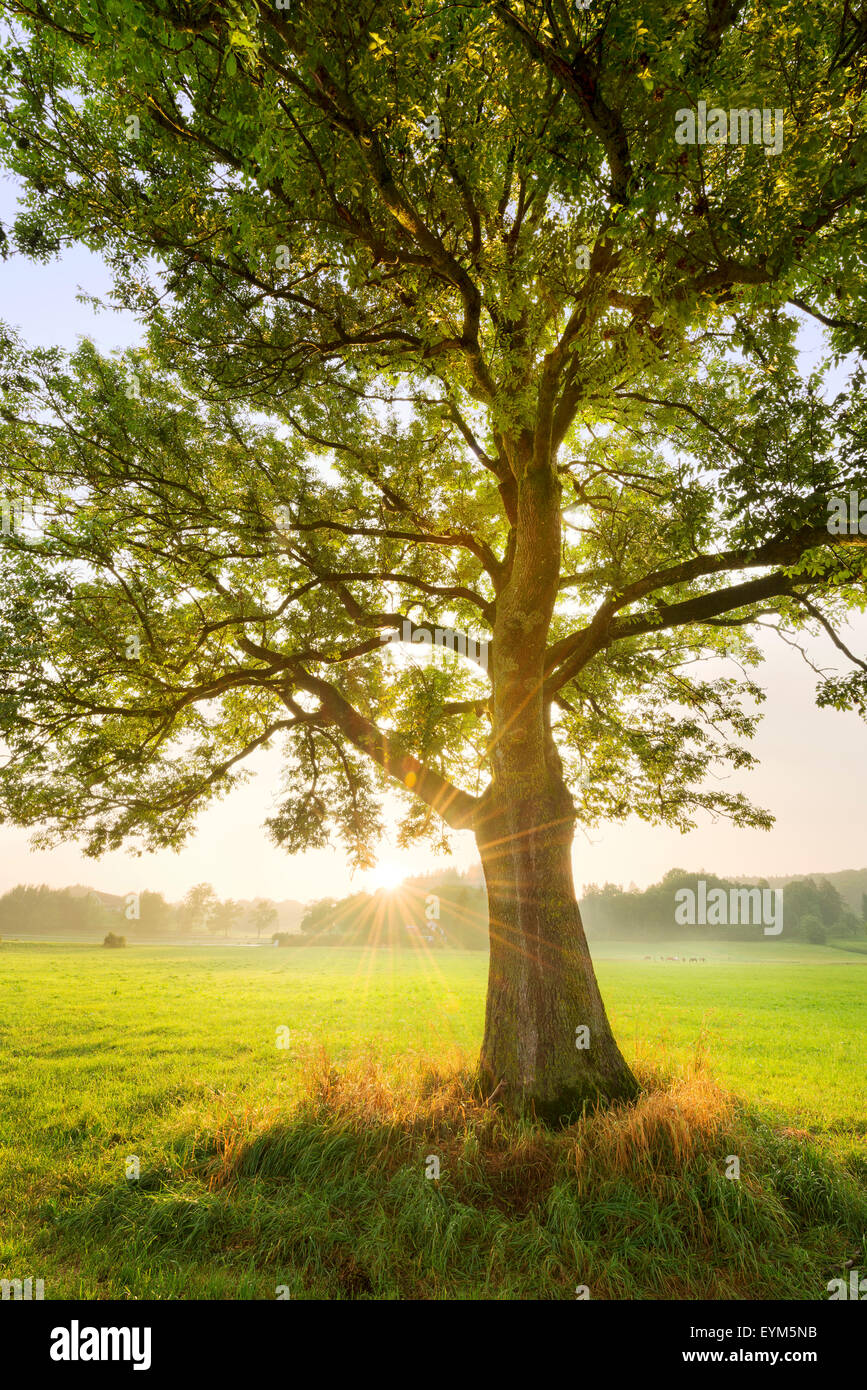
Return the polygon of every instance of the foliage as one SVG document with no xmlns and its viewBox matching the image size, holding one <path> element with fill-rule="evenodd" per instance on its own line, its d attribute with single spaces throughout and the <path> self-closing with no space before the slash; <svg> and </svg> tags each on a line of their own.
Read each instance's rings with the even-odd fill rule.
<svg viewBox="0 0 867 1390">
<path fill-rule="evenodd" d="M 256 929 L 257 939 L 261 936 L 262 932 L 267 931 L 275 925 L 278 919 L 278 910 L 272 901 L 264 899 L 259 899 L 253 905 L 249 912 L 248 917 L 251 925 Z"/>
<path fill-rule="evenodd" d="M 0 781 L 5 818 L 37 827 L 39 844 L 79 834 L 95 856 L 135 838 L 148 848 L 181 845 L 202 806 L 238 785 L 250 754 L 273 743 L 284 748 L 287 785 L 269 831 L 289 852 L 341 839 L 355 864 L 371 862 L 386 779 L 406 798 L 405 841 L 471 823 L 528 689 L 545 709 L 582 822 L 638 816 L 687 828 L 705 811 L 764 826 L 771 818 L 710 773 L 745 771 L 760 692 L 753 680 L 701 671 L 707 657 L 757 663 L 754 629 L 765 621 L 794 637 L 831 628 L 864 603 L 864 536 L 827 533 L 828 497 L 867 490 L 865 439 L 865 41 L 849 1 L 629 0 L 582 9 L 527 0 L 457 5 L 375 0 L 363 10 L 313 0 L 288 12 L 243 0 L 194 7 L 72 0 L 59 22 L 42 6 L 4 0 L 13 23 L 0 62 L 0 155 L 27 190 L 7 246 L 39 261 L 77 240 L 110 260 L 115 302 L 140 315 L 148 331 L 141 348 L 107 358 L 86 340 L 68 357 L 1 336 L 4 490 L 52 508 L 43 536 L 4 535 L 0 735 L 10 751 Z M 677 112 L 703 101 L 784 112 L 784 146 L 676 143 Z M 383 641 L 426 625 L 491 639 L 489 668 L 451 652 L 384 656 Z M 865 664 L 853 656 L 854 673 L 823 675 L 819 702 L 864 710 Z M 805 379 L 798 372 L 796 329 L 806 313 L 828 330 L 828 354 Z M 851 383 L 831 398 L 823 372 L 838 354 L 852 353 Z"/>
<path fill-rule="evenodd" d="M 801 919 L 801 928 L 807 940 L 814 944 L 823 945 L 827 939 L 827 930 L 820 918 L 812 914 L 808 915 Z"/>
<path fill-rule="evenodd" d="M 223 901 L 216 901 L 211 910 L 207 922 L 208 929 L 213 933 L 222 932 L 227 938 L 231 930 L 236 927 L 242 915 L 242 907 L 235 901 L 230 899 Z"/>
<path fill-rule="evenodd" d="M 68 890 L 55 890 L 45 886 L 19 885 L 0 896 L 0 924 L 3 934 L 10 935 L 43 933 L 48 936 L 67 933 L 97 936 L 102 934 L 114 916 L 94 894 L 74 895 Z"/>
<path fill-rule="evenodd" d="M 165 899 L 162 893 L 151 890 L 144 890 L 138 896 L 139 917 L 131 922 L 131 929 L 137 934 L 148 936 L 166 935 L 175 926 L 176 910 Z"/>
<path fill-rule="evenodd" d="M 182 931 L 192 931 L 205 927 L 217 901 L 216 895 L 211 885 L 207 883 L 201 883 L 189 888 L 178 910 L 178 925 Z"/>
<path fill-rule="evenodd" d="M 657 940 L 696 939 L 742 941 L 764 939 L 764 925 L 757 921 L 724 925 L 678 926 L 675 915 L 676 892 L 684 888 L 695 891 L 698 878 L 705 881 L 708 893 L 721 888 L 730 902 L 732 892 L 744 888 L 744 881 L 729 879 L 704 871 L 698 874 L 672 868 L 660 882 L 642 891 L 635 889 L 625 891 L 617 885 L 589 885 L 581 898 L 582 914 L 590 937 L 599 940 Z M 851 936 L 863 934 L 863 925 L 845 909 L 841 893 L 826 879 L 805 878 L 780 885 L 783 896 L 783 932 L 768 939 L 782 944 L 795 939 L 820 940 L 808 932 L 823 930 L 822 943 L 828 935 Z M 768 889 L 767 880 L 757 880 L 749 886 Z"/>
</svg>

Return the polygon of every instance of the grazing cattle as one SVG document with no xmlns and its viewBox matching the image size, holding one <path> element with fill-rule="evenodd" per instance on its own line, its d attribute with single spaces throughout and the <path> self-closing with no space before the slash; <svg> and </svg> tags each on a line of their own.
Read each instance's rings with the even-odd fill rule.
<svg viewBox="0 0 867 1390">
<path fill-rule="evenodd" d="M 645 955 L 643 959 L 646 961 L 649 961 L 653 959 L 650 955 Z"/>
</svg>

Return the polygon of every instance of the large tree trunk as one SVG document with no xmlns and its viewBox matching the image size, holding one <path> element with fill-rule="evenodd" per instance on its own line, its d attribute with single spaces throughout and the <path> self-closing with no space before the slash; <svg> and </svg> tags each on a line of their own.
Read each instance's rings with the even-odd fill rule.
<svg viewBox="0 0 867 1390">
<path fill-rule="evenodd" d="M 481 1076 L 513 1105 L 531 1106 L 544 1118 L 556 1120 L 579 1112 L 585 1103 L 630 1099 L 639 1088 L 615 1042 L 604 1009 L 586 942 L 574 889 L 571 860 L 575 812 L 550 727 L 551 700 L 544 690 L 544 656 L 559 580 L 560 544 L 560 486 L 547 458 L 531 459 L 528 447 L 517 492 L 516 545 L 510 580 L 498 597 L 492 652 L 491 783 L 474 817 L 474 829 L 487 883 L 490 929 L 490 967 L 484 1039 L 480 1061 Z"/>
<path fill-rule="evenodd" d="M 570 794 L 562 784 L 534 793 L 526 786 L 488 800 L 476 835 L 487 884 L 490 930 L 490 960 L 485 1029 L 479 1068 L 491 1091 L 499 1087 L 507 1102 L 519 1108 L 531 1106 L 543 1119 L 560 1120 L 580 1112 L 584 1104 L 631 1099 L 639 1087 L 614 1040 L 600 995 L 575 896 L 571 860 L 573 813 Z"/>
</svg>

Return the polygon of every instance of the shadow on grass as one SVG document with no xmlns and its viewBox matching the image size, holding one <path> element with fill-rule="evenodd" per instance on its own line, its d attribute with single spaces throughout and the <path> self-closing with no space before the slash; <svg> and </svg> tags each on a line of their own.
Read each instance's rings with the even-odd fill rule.
<svg viewBox="0 0 867 1390">
<path fill-rule="evenodd" d="M 246 1297 L 274 1297 L 278 1285 L 293 1297 L 399 1299 L 573 1299 L 579 1285 L 600 1299 L 821 1299 L 848 1259 L 861 1259 L 867 1211 L 865 1176 L 836 1162 L 801 1131 L 779 1131 L 714 1083 L 701 1069 L 680 1081 L 642 1074 L 643 1093 L 635 1103 L 589 1114 L 568 1128 L 552 1131 L 529 1118 L 512 1117 L 478 1099 L 469 1072 L 388 1071 L 368 1061 L 338 1072 L 324 1055 L 308 1064 L 303 1095 L 285 1116 L 246 1109 L 184 1141 L 165 1170 L 144 1172 L 139 1183 L 107 1188 L 55 1217 L 54 1237 L 104 1255 L 121 1246 L 158 1275 L 161 1264 L 244 1274 Z"/>
</svg>

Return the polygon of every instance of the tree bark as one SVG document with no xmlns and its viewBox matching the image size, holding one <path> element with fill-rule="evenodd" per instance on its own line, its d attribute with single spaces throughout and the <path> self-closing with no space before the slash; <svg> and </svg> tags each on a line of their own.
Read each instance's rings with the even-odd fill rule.
<svg viewBox="0 0 867 1390">
<path fill-rule="evenodd" d="M 487 884 L 490 932 L 490 961 L 485 1030 L 480 1062 L 481 1078 L 516 1108 L 532 1108 L 538 1116 L 555 1122 L 580 1112 L 583 1106 L 633 1098 L 640 1090 L 614 1039 L 599 992 L 574 891 L 571 856 L 576 813 L 550 727 L 550 700 L 544 693 L 544 654 L 558 586 L 560 545 L 560 488 L 553 469 L 545 458 L 535 465 L 528 455 L 521 461 L 514 561 L 508 584 L 498 597 L 490 676 L 492 685 L 491 782 L 476 809 L 472 822 Z"/>
<path fill-rule="evenodd" d="M 595 977 L 574 890 L 571 859 L 574 812 L 568 791 L 562 782 L 532 796 L 517 789 L 512 796 L 504 786 L 484 805 L 476 835 L 487 885 L 490 932 L 490 961 L 484 1038 L 479 1071 L 492 1092 L 496 1087 L 513 1108 L 530 1110 L 553 1123 L 580 1113 L 584 1105 L 632 1099 L 640 1089 L 613 1037 Z"/>
</svg>

